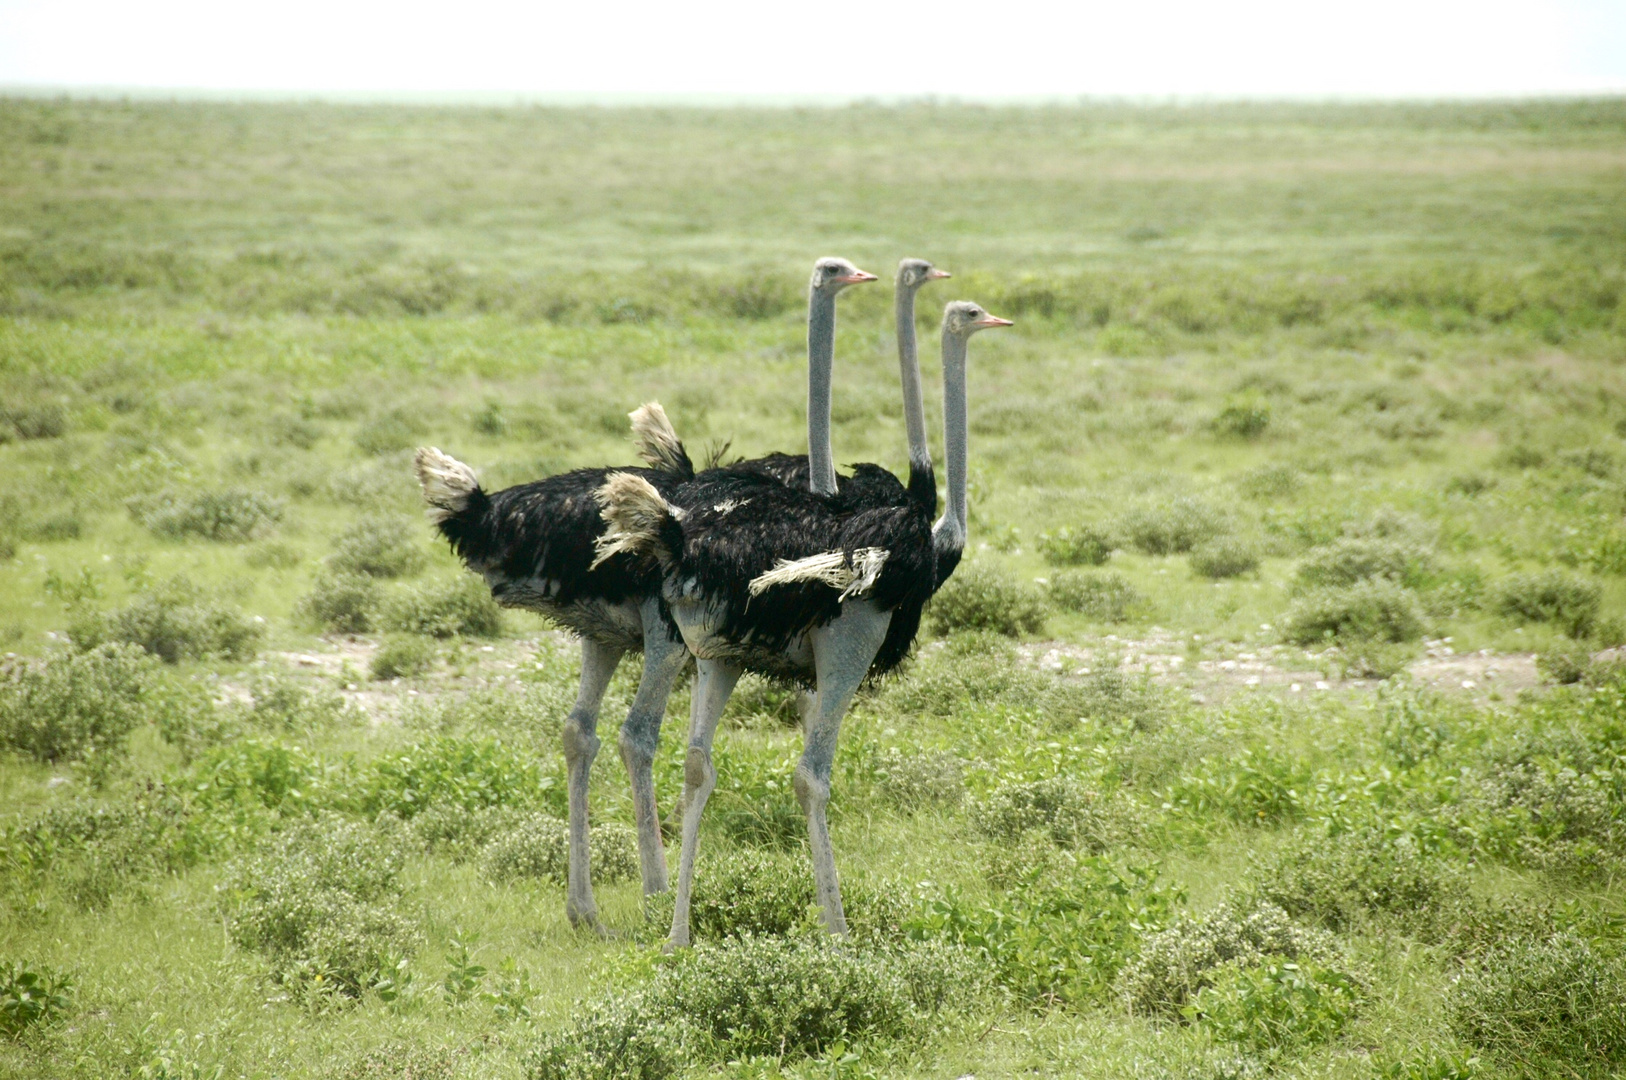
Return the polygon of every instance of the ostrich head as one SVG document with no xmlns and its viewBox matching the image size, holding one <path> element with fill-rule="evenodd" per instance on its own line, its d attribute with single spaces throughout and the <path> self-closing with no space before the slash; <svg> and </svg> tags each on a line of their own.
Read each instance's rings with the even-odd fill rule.
<svg viewBox="0 0 1626 1080">
<path fill-rule="evenodd" d="M 897 274 L 897 284 L 900 289 L 915 290 L 930 281 L 951 278 L 951 273 L 936 268 L 926 260 L 914 258 L 906 258 L 900 261 Z"/>
<path fill-rule="evenodd" d="M 834 257 L 824 257 L 816 262 L 810 284 L 810 288 L 817 292 L 821 291 L 833 296 L 850 285 L 878 280 L 876 275 L 860 270 L 848 260 Z"/>
<path fill-rule="evenodd" d="M 989 314 L 976 303 L 967 301 L 956 301 L 946 304 L 944 318 L 944 329 L 946 333 L 965 338 L 982 329 L 1012 326 L 1013 322 Z"/>
</svg>

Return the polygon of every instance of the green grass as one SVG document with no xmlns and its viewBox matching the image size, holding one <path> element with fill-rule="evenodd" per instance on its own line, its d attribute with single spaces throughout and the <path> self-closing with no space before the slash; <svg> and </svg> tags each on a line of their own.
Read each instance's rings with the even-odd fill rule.
<svg viewBox="0 0 1626 1080">
<path fill-rule="evenodd" d="M 635 881 L 601 883 L 597 900 L 617 942 L 573 933 L 552 880 L 489 880 L 476 843 L 432 845 L 422 821 L 563 811 L 558 724 L 575 691 L 571 650 L 521 613 L 492 621 L 454 589 L 463 572 L 421 524 L 406 451 L 431 442 L 474 464 L 494 487 L 579 465 L 629 460 L 626 412 L 658 397 L 693 450 L 730 440 L 736 454 L 803 447 L 803 279 L 814 256 L 841 253 L 882 274 L 902 255 L 926 256 L 956 276 L 924 295 L 923 341 L 943 300 L 972 297 L 1018 326 L 978 340 L 971 359 L 971 562 L 978 611 L 936 621 L 1025 634 L 928 641 L 909 673 L 861 698 L 845 728 L 831 813 L 842 873 L 877 930 L 836 966 L 861 1000 L 948 941 L 988 950 L 982 981 L 945 975 L 939 1011 L 828 1045 L 740 1062 L 709 1035 L 692 1047 L 698 1071 L 733 1075 L 1446 1076 L 1448 1059 L 1479 1057 L 1478 1076 L 1605 1075 L 1622 1067 L 1583 1027 L 1505 1012 L 1524 991 L 1585 968 L 1594 1001 L 1620 1002 L 1626 819 L 1620 677 L 1585 656 L 1626 641 L 1626 275 L 1626 102 L 1615 100 L 1440 105 L 926 106 L 724 111 L 0 101 L 0 649 L 21 665 L 178 606 L 197 614 L 162 624 L 177 664 L 152 664 L 134 719 L 84 699 L 90 761 L 0 752 L 0 961 L 71 978 L 68 1009 L 0 1042 L 0 1075 L 523 1077 L 537 1049 L 582 1020 L 578 1001 L 615 1007 L 682 980 L 659 966 Z M 233 940 L 236 874 L 309 813 L 372 822 L 405 856 L 396 906 L 414 926 L 404 968 L 354 1001 Z M 1336 942 L 1307 975 L 1258 966 L 1205 973 L 1209 1006 L 1179 1020 L 1136 1015 L 1113 978 L 1167 924 L 1269 895 L 1287 899 Z M 759 692 L 729 713 L 705 852 L 721 859 L 753 847 L 800 865 L 788 705 Z M 834 433 L 838 459 L 905 467 L 887 292 L 870 288 L 842 299 Z M 1562 654 L 1571 686 L 1448 697 L 1337 679 L 1400 671 L 1445 637 L 1463 652 Z M 366 573 L 367 635 L 322 637 L 311 598 L 340 574 Z M 1326 695 L 1253 690 L 1217 665 L 1274 649 L 1278 667 L 1336 683 Z M 1020 792 L 1065 792 L 1068 829 L 1043 814 L 992 838 L 985 823 Z M 680 790 L 686 687 L 674 695 L 655 778 L 664 810 Z M 607 752 L 593 775 L 595 822 L 632 822 L 622 766 Z M 1426 905 L 1372 899 L 1381 887 L 1389 858 L 1431 889 Z M 605 735 L 628 705 L 637 672 L 622 671 L 605 706 Z M 449 632 L 389 641 L 407 661 L 368 668 L 385 630 Z M 246 628 L 231 649 L 193 642 L 203 624 Z M 41 730 L 21 698 L 4 697 L 5 730 Z M 1182 659 L 1143 684 L 1136 673 L 1149 652 Z M 734 993 L 690 973 L 682 994 Z M 349 696 L 299 698 L 286 680 Z"/>
</svg>

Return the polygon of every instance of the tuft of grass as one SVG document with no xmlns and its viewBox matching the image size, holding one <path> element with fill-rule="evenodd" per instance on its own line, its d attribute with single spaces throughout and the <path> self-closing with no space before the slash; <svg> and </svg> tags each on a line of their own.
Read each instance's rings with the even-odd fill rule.
<svg viewBox="0 0 1626 1080">
<path fill-rule="evenodd" d="M 1127 800 L 1107 798 L 1071 777 L 1062 776 L 1034 781 L 1006 783 L 971 806 L 971 819 L 976 830 L 992 840 L 1010 844 L 1032 830 L 1040 830 L 1056 845 L 1096 853 L 1112 850 L 1137 833 L 1137 816 Z"/>
<path fill-rule="evenodd" d="M 971 561 L 960 566 L 957 573 L 933 597 L 927 609 L 927 617 L 933 630 L 941 636 L 964 631 L 991 631 L 1011 637 L 1041 632 L 1045 621 L 1045 607 L 1036 592 L 993 564 L 980 561 Z"/>
<path fill-rule="evenodd" d="M 877 761 L 876 769 L 881 792 L 891 804 L 906 812 L 913 812 L 930 807 L 953 808 L 961 803 L 965 795 L 964 764 L 956 755 L 945 751 L 905 754 L 896 748 L 892 748 Z"/>
<path fill-rule="evenodd" d="M 1626 961 L 1601 954 L 1583 938 L 1567 933 L 1545 938 L 1517 939 L 1493 948 L 1468 966 L 1448 994 L 1448 1015 L 1452 1032 L 1465 1044 L 1488 1053 L 1516 1075 L 1530 1078 L 1555 1076 L 1602 1077 L 1615 1075 L 1626 1062 Z"/>
<path fill-rule="evenodd" d="M 1227 579 L 1253 572 L 1258 569 L 1261 560 L 1257 546 L 1243 539 L 1231 535 L 1204 542 L 1192 549 L 1189 559 L 1193 572 L 1202 577 L 1210 579 Z"/>
</svg>

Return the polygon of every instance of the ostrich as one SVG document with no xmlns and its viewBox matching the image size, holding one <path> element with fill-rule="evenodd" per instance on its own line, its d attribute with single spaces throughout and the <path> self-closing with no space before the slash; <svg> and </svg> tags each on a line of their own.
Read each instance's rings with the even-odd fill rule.
<svg viewBox="0 0 1626 1080">
<path fill-rule="evenodd" d="M 668 695 L 688 660 L 688 653 L 659 599 L 659 577 L 651 568 L 627 557 L 594 561 L 594 544 L 605 528 L 593 495 L 613 471 L 608 468 L 583 468 L 489 494 L 481 488 L 472 468 L 433 447 L 417 450 L 415 464 L 430 520 L 469 568 L 483 575 L 500 604 L 537 611 L 581 636 L 582 668 L 578 696 L 564 723 L 562 740 L 568 775 L 569 835 L 567 914 L 573 926 L 589 926 L 603 934 L 591 886 L 587 806 L 589 773 L 602 741 L 595 735 L 600 705 L 616 666 L 628 651 L 644 653 L 644 668 L 632 706 L 620 732 L 619 749 L 631 777 L 644 894 L 666 891 L 668 878 L 654 795 L 652 765 Z M 631 414 L 634 437 L 649 468 L 628 471 L 659 492 L 670 495 L 696 472 L 659 402 L 649 402 Z"/>
<path fill-rule="evenodd" d="M 813 491 L 805 493 L 755 477 L 705 475 L 667 495 L 633 472 L 610 475 L 599 495 L 609 527 L 599 544 L 602 558 L 629 552 L 649 554 L 658 562 L 670 611 L 698 664 L 687 756 L 679 879 L 670 946 L 689 944 L 689 912 L 700 817 L 717 777 L 710 751 L 723 706 L 744 669 L 815 690 L 804 728 L 804 751 L 794 775 L 794 789 L 807 818 L 817 896 L 828 931 L 845 935 L 846 927 L 825 810 L 840 724 L 854 692 L 865 678 L 900 663 L 915 632 L 921 608 L 938 583 L 936 553 L 961 551 L 965 536 L 965 358 L 969 336 L 984 328 L 1012 325 L 967 301 L 947 304 L 942 331 L 946 397 L 959 399 L 945 411 L 951 486 L 949 508 L 935 528 L 930 523 L 932 504 L 921 499 L 845 513 L 819 465 L 829 462 L 828 415 L 809 415 Z M 918 472 L 930 473 L 921 423 L 911 425 L 911 490 Z M 893 621 L 910 623 L 902 648 L 886 655 Z M 918 407 L 919 379 L 905 377 L 906 415 Z M 829 396 L 813 393 L 809 404 L 827 410 Z"/>
</svg>

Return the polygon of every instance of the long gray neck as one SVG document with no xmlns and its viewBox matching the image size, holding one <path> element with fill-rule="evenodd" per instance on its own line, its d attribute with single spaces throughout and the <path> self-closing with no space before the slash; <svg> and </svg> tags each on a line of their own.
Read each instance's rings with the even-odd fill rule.
<svg viewBox="0 0 1626 1080">
<path fill-rule="evenodd" d="M 967 538 L 967 465 L 968 425 L 966 383 L 967 338 L 952 333 L 945 327 L 942 337 L 942 350 L 944 389 L 944 428 L 947 481 L 947 504 L 943 515 L 933 527 L 934 546 L 939 550 L 963 551 Z"/>
<path fill-rule="evenodd" d="M 925 468 L 930 466 L 930 453 L 927 441 L 915 325 L 915 290 L 900 284 L 895 294 L 895 315 L 904 411 L 911 467 Z"/>
<path fill-rule="evenodd" d="M 835 494 L 837 487 L 830 432 L 835 326 L 835 295 L 813 288 L 810 292 L 808 328 L 808 433 L 810 490 L 817 494 Z"/>
</svg>

